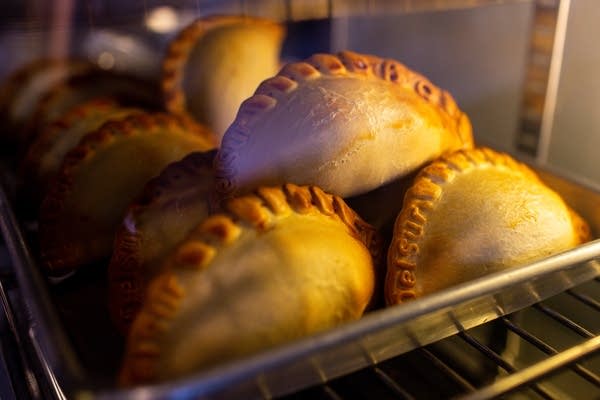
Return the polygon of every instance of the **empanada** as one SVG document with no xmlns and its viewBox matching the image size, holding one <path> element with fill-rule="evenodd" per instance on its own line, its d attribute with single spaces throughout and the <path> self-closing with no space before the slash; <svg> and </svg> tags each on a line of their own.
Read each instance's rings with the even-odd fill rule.
<svg viewBox="0 0 600 400">
<path fill-rule="evenodd" d="M 167 165 L 194 151 L 203 151 L 214 148 L 214 138 L 208 130 L 186 118 L 160 113 L 145 113 L 127 117 L 123 120 L 107 123 L 98 130 L 85 136 L 77 147 L 68 153 L 41 206 L 39 222 L 40 249 L 42 265 L 52 274 L 64 274 L 87 264 L 110 257 L 114 235 L 127 207 L 140 192 L 146 182 L 157 174 Z"/>
<path fill-rule="evenodd" d="M 263 82 L 252 97 L 243 103 L 235 120 L 223 137 L 216 164 L 219 191 L 226 197 L 259 185 L 287 182 L 316 185 L 331 193 L 344 197 L 352 196 L 367 192 L 415 170 L 445 152 L 472 147 L 473 139 L 469 119 L 458 107 L 450 94 L 436 87 L 424 77 L 410 70 L 399 62 L 351 52 L 342 52 L 337 55 L 317 54 L 305 61 L 286 65 L 276 76 Z"/>
<path fill-rule="evenodd" d="M 41 132 L 30 146 L 21 164 L 19 174 L 25 186 L 25 191 L 29 197 L 36 197 L 28 199 L 32 204 L 38 203 L 60 167 L 66 154 L 79 143 L 83 136 L 99 128 L 104 123 L 110 120 L 114 121 L 122 119 L 129 115 L 143 112 L 141 108 L 124 107 L 120 105 L 118 101 L 110 98 L 97 98 L 76 106 L 57 120 L 50 124 Z"/>
<path fill-rule="evenodd" d="M 261 187 L 253 194 L 230 200 L 226 206 L 228 212 L 213 215 L 205 220 L 168 258 L 162 273 L 150 284 L 144 304 L 130 330 L 121 375 L 121 383 L 128 385 L 147 383 L 175 378 L 333 327 L 361 316 L 372 296 L 375 276 L 374 263 L 380 244 L 376 232 L 348 207 L 341 198 L 327 194 L 316 187 L 302 187 L 289 184 L 282 187 Z"/>
<path fill-rule="evenodd" d="M 542 182 L 532 170 L 507 155 L 483 148 L 455 152 L 434 162 L 422 170 L 405 196 L 403 207 L 395 223 L 394 236 L 388 252 L 388 267 L 385 292 L 387 304 L 396 304 L 501 270 L 520 265 L 569 249 L 589 239 L 590 231 L 586 222 L 564 203 L 561 197 Z"/>
<path fill-rule="evenodd" d="M 93 63 L 76 59 L 38 59 L 22 66 L 15 71 L 5 80 L 0 88 L 0 120 L 2 120 L 3 128 L 0 132 L 0 137 L 2 141 L 11 145 L 15 145 L 22 150 L 26 141 L 26 126 L 32 118 L 39 102 L 52 87 L 67 80 L 71 77 L 84 75 L 97 69 Z"/>
<path fill-rule="evenodd" d="M 165 256 L 171 252 L 180 241 L 209 214 L 211 192 L 214 188 L 213 162 L 215 150 L 207 152 L 195 152 L 176 162 L 169 164 L 158 176 L 147 183 L 138 199 L 129 206 L 122 223 L 115 237 L 113 252 L 108 271 L 109 291 L 109 307 L 113 320 L 121 332 L 127 332 L 141 304 L 147 283 L 157 274 Z"/>
<path fill-rule="evenodd" d="M 114 71 L 92 70 L 87 73 L 71 77 L 63 82 L 51 87 L 38 103 L 27 127 L 28 143 L 34 140 L 37 136 L 47 125 L 60 118 L 68 111 L 77 106 L 92 99 L 100 97 L 115 97 L 122 105 L 133 106 L 153 111 L 158 110 L 160 93 L 158 86 L 155 82 L 129 74 Z"/>
<path fill-rule="evenodd" d="M 162 86 L 167 110 L 173 113 L 190 115 L 213 130 L 219 139 L 234 119 L 242 101 L 249 97 L 263 80 L 276 74 L 279 68 L 279 56 L 285 32 L 283 25 L 272 21 L 256 17 L 219 15 L 200 18 L 189 25 L 169 44 L 168 52 L 163 62 L 163 75 Z"/>
</svg>

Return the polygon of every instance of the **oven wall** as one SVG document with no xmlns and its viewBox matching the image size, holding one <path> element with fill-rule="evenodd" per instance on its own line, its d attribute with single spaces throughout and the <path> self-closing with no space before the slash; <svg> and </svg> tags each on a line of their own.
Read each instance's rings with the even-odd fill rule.
<svg viewBox="0 0 600 400">
<path fill-rule="evenodd" d="M 499 150 L 514 152 L 528 51 L 530 30 L 534 8 L 533 1 L 524 1 L 478 7 L 435 12 L 421 12 L 397 15 L 383 13 L 334 19 L 332 29 L 332 49 L 336 51 L 344 49 L 370 53 L 393 58 L 422 73 L 434 83 L 452 93 L 459 105 L 471 118 L 476 139 L 481 144 L 492 146 Z"/>
<path fill-rule="evenodd" d="M 380 13 L 333 19 L 332 24 L 332 50 L 350 49 L 394 58 L 423 73 L 435 83 L 451 92 L 461 107 L 471 117 L 477 142 L 519 155 L 516 140 L 522 108 L 524 84 L 535 5 L 535 1 L 521 1 L 471 8 L 399 15 Z M 598 71 L 600 64 L 600 10 L 597 0 L 562 0 L 567 11 L 566 30 L 557 34 L 561 36 L 558 50 L 559 60 L 557 74 L 551 76 L 547 101 L 537 157 L 539 161 L 559 171 L 600 184 L 600 79 Z"/>
<path fill-rule="evenodd" d="M 587 178 L 596 184 L 600 184 L 600 72 L 600 3 L 596 0 L 571 0 L 566 28 L 564 51 L 560 73 L 557 77 L 557 86 L 555 107 L 550 107 L 549 125 L 547 146 L 540 149 L 540 160 L 559 169 Z"/>
</svg>

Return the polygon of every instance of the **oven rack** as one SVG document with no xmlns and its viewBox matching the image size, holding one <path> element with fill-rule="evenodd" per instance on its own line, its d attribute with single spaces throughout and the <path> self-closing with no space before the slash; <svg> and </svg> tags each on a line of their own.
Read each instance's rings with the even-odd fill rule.
<svg viewBox="0 0 600 400">
<path fill-rule="evenodd" d="M 456 321 L 459 332 L 453 336 L 382 362 L 377 362 L 356 372 L 330 380 L 324 375 L 322 384 L 279 398 L 285 400 L 321 399 L 326 400 L 363 399 L 392 399 L 451 398 L 458 400 L 476 400 L 497 398 L 503 396 L 510 398 L 552 399 L 561 400 L 566 398 L 589 399 L 600 398 L 600 277 L 515 313 L 504 316 L 485 324 L 466 330 Z M 49 383 L 29 362 L 17 335 L 10 342 L 7 335 L 2 341 L 3 354 L 11 362 L 0 371 L 8 379 L 0 393 L 12 394 L 18 398 L 33 394 L 33 398 L 45 399 L 50 393 L 54 399 L 61 392 L 46 387 Z M 3 315 L 9 321 L 1 321 L 8 329 L 13 324 L 11 312 L 18 285 L 11 279 L 3 279 L 5 285 L 1 287 Z M 548 337 L 547 332 L 562 330 L 571 333 L 570 344 L 556 343 L 556 338 Z M 528 360 L 515 360 L 514 348 L 519 348 L 529 345 Z M 545 324 L 541 333 L 539 327 L 526 324 L 533 315 L 544 318 Z M 272 399 L 269 388 L 263 385 L 261 392 L 263 399 Z M 574 388 L 580 388 L 576 397 L 567 395 Z M 7 278 L 6 266 L 2 265 L 2 277 Z M 29 371 L 30 377 L 21 376 L 22 370 Z"/>
<path fill-rule="evenodd" d="M 496 398 L 557 399 L 600 399 L 600 302 L 600 277 L 522 310 L 466 331 L 457 321 L 458 334 L 385 361 L 373 364 L 359 371 L 282 398 L 286 400 L 315 399 L 341 400 L 346 399 L 394 399 L 451 398 L 459 400 L 479 400 Z M 561 331 L 569 337 L 568 344 L 551 333 Z M 541 318 L 546 323 L 541 325 L 528 323 L 531 319 L 537 320 Z M 515 348 L 525 354 L 514 356 Z M 489 332 L 496 337 L 490 343 Z M 271 398 L 265 390 L 264 399 Z"/>
</svg>

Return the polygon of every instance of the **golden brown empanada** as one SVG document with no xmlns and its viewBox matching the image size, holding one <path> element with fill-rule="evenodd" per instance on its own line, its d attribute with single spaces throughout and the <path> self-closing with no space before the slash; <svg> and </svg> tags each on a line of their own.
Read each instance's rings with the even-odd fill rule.
<svg viewBox="0 0 600 400">
<path fill-rule="evenodd" d="M 331 193 L 345 197 L 356 195 L 369 191 L 415 170 L 443 153 L 472 146 L 472 134 L 469 119 L 458 108 L 451 95 L 435 86 L 424 77 L 410 70 L 399 62 L 351 52 L 343 52 L 336 55 L 316 54 L 304 62 L 288 64 L 274 77 L 263 82 L 252 97 L 243 103 L 235 120 L 223 137 L 216 164 L 219 190 L 226 196 L 241 192 L 256 185 L 295 182 L 301 184 L 314 184 Z"/>
<path fill-rule="evenodd" d="M 42 264 L 51 274 L 64 274 L 84 265 L 110 257 L 114 235 L 128 206 L 140 192 L 146 182 L 157 174 L 167 165 L 194 151 L 203 151 L 214 148 L 214 138 L 209 131 L 189 119 L 162 113 L 145 113 L 130 116 L 120 121 L 114 121 L 104 125 L 98 130 L 85 136 L 79 144 L 66 155 L 64 162 L 42 203 L 40 213 L 40 249 Z"/>
<path fill-rule="evenodd" d="M 123 106 L 133 106 L 153 111 L 158 109 L 160 93 L 158 86 L 155 82 L 129 74 L 114 71 L 100 70 L 91 70 L 86 73 L 71 77 L 65 81 L 51 87 L 38 103 L 27 127 L 28 144 L 34 140 L 37 136 L 47 125 L 60 118 L 71 109 L 94 98 L 103 97 L 115 97 Z"/>
<path fill-rule="evenodd" d="M 545 185 L 532 170 L 505 154 L 497 153 L 485 147 L 457 152 L 434 162 L 421 171 L 406 194 L 402 210 L 395 223 L 394 236 L 388 252 L 388 267 L 385 292 L 387 304 L 396 304 L 446 288 L 493 272 L 527 263 L 573 247 L 591 238 L 589 227 L 577 214 L 566 205 L 559 195 Z"/>
<path fill-rule="evenodd" d="M 122 119 L 129 115 L 143 112 L 141 108 L 124 107 L 120 105 L 118 101 L 110 98 L 96 98 L 73 108 L 59 119 L 50 124 L 41 132 L 30 146 L 21 164 L 19 172 L 31 204 L 38 204 L 61 165 L 66 154 L 77 145 L 83 136 L 99 128 L 104 123 L 110 120 L 114 121 Z"/>
<path fill-rule="evenodd" d="M 33 116 L 39 102 L 48 91 L 54 86 L 69 79 L 70 77 L 84 75 L 96 69 L 95 65 L 86 61 L 74 59 L 37 59 L 20 67 L 7 78 L 0 89 L 0 119 L 3 125 L 0 135 L 2 141 L 11 145 L 15 145 L 22 149 L 25 145 L 26 126 Z"/>
<path fill-rule="evenodd" d="M 263 80 L 276 74 L 279 68 L 279 55 L 285 32 L 283 25 L 272 21 L 256 17 L 244 16 L 227 16 L 221 15 L 200 18 L 189 25 L 170 43 L 168 53 L 163 62 L 163 77 L 162 84 L 166 107 L 170 112 L 180 114 L 189 114 L 213 130 L 220 139 L 234 118 L 242 101 L 249 97 Z"/>
<path fill-rule="evenodd" d="M 125 385 L 148 383 L 177 377 L 237 358 L 359 318 L 370 300 L 374 285 L 374 257 L 380 252 L 376 232 L 348 207 L 341 198 L 327 194 L 316 187 L 302 187 L 289 184 L 282 187 L 261 187 L 254 194 L 230 200 L 226 206 L 229 212 L 208 217 L 168 258 L 162 273 L 150 284 L 144 304 L 130 330 L 120 380 Z"/>
<path fill-rule="evenodd" d="M 210 194 L 214 187 L 213 161 L 215 150 L 206 152 L 195 152 L 176 162 L 169 164 L 158 176 L 147 183 L 139 198 L 129 206 L 122 223 L 115 237 L 113 253 L 108 269 L 110 311 L 113 320 L 121 332 L 126 333 L 140 306 L 147 283 L 157 274 L 165 256 L 171 252 L 180 241 L 209 214 L 210 204 Z"/>
</svg>

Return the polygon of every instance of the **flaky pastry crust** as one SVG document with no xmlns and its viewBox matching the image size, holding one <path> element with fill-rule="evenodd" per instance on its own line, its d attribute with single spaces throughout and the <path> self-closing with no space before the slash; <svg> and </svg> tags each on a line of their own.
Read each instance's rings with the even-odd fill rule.
<svg viewBox="0 0 600 400">
<path fill-rule="evenodd" d="M 155 82 L 131 74 L 113 71 L 96 69 L 80 75 L 70 77 L 64 81 L 54 85 L 45 93 L 37 104 L 30 120 L 26 127 L 26 139 L 29 144 L 46 126 L 60 118 L 71 109 L 83 103 L 98 97 L 112 97 L 118 100 L 123 106 L 136 107 L 151 111 L 157 111 L 159 107 L 160 92 L 158 86 Z"/>
</svg>

